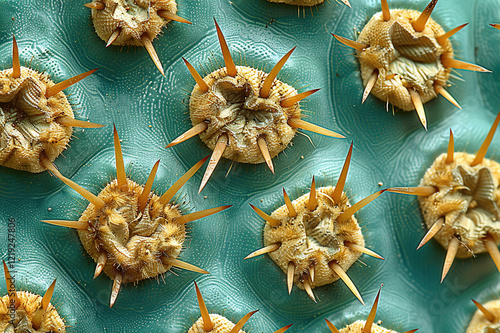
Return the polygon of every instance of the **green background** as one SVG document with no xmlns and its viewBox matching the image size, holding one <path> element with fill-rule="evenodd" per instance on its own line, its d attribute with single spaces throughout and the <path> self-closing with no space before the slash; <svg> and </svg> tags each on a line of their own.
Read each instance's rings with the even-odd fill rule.
<svg viewBox="0 0 500 333">
<path fill-rule="evenodd" d="M 115 176 L 112 125 L 117 125 L 129 177 L 143 185 L 155 160 L 162 159 L 154 186 L 157 193 L 162 193 L 196 162 L 211 152 L 197 137 L 167 150 L 166 144 L 191 127 L 186 104 L 194 82 L 180 57 L 184 56 L 199 70 L 215 68 L 223 62 L 212 18 L 218 20 L 237 65 L 250 65 L 269 70 L 289 49 L 298 46 L 278 77 L 304 90 L 322 88 L 303 103 L 307 120 L 346 135 L 345 141 L 312 134 L 297 135 L 291 146 L 274 159 L 276 174 L 272 176 L 266 165 L 234 164 L 229 173 L 231 161 L 222 160 L 202 194 L 196 194 L 205 166 L 180 191 L 175 200 L 186 213 L 231 203 L 234 207 L 222 213 L 189 224 L 188 237 L 180 259 L 210 271 L 210 276 L 176 269 L 159 278 L 123 286 L 113 309 L 108 308 L 112 282 L 105 274 L 92 281 L 95 264 L 85 252 L 75 231 L 41 223 L 40 219 L 78 219 L 88 202 L 47 172 L 35 174 L 0 167 L 0 254 L 6 259 L 7 219 L 16 220 L 17 287 L 41 293 L 57 278 L 53 300 L 73 332 L 185 332 L 199 316 L 193 282 L 196 278 L 210 311 L 237 321 L 249 311 L 260 309 L 244 327 L 251 332 L 272 332 L 290 323 L 296 324 L 287 332 L 329 332 L 323 318 L 327 318 L 340 328 L 360 318 L 365 320 L 380 284 L 384 283 L 377 319 L 389 328 L 403 332 L 417 327 L 422 332 L 464 332 L 475 309 L 469 297 L 485 302 L 500 295 L 498 273 L 488 255 L 456 260 L 443 284 L 439 283 L 446 250 L 432 240 L 418 252 L 414 250 L 425 232 L 416 197 L 386 193 L 357 214 L 368 246 L 386 258 L 385 262 L 364 256 L 347 272 L 368 304 L 364 308 L 341 281 L 314 290 L 319 302 L 315 304 L 296 286 L 289 297 L 284 275 L 267 256 L 242 261 L 247 254 L 261 247 L 263 221 L 250 209 L 249 202 L 269 213 L 284 203 L 281 188 L 285 187 L 292 200 L 307 192 L 313 175 L 320 186 L 335 185 L 351 140 L 355 143 L 346 189 L 353 203 L 385 186 L 416 186 L 435 157 L 446 151 L 449 129 L 454 130 L 456 151 L 474 152 L 478 149 L 500 108 L 500 61 L 499 50 L 500 32 L 487 24 L 500 21 L 497 0 L 440 0 L 432 16 L 447 31 L 468 21 L 470 25 L 451 38 L 458 59 L 476 63 L 494 71 L 490 74 L 459 71 L 449 90 L 464 108 L 460 111 L 441 97 L 425 105 L 429 130 L 424 131 L 415 112 L 386 112 L 384 103 L 370 96 L 363 106 L 360 102 L 363 88 L 354 51 L 333 40 L 330 31 L 352 39 L 374 13 L 380 11 L 379 1 L 352 0 L 352 10 L 334 1 L 303 11 L 294 6 L 271 4 L 263 0 L 179 0 L 179 15 L 194 22 L 190 25 L 172 22 L 153 43 L 166 71 L 162 78 L 144 48 L 110 46 L 106 49 L 94 30 L 85 1 L 0 1 L 0 69 L 11 68 L 12 34 L 17 38 L 22 63 L 46 72 L 57 82 L 96 67 L 99 71 L 66 91 L 75 105 L 76 118 L 108 125 L 103 129 L 75 130 L 71 146 L 55 162 L 61 173 L 96 194 Z M 391 8 L 424 9 L 427 1 L 388 1 Z M 487 157 L 499 160 L 500 135 L 496 135 Z M 0 291 L 5 294 L 5 285 L 0 284 Z"/>
</svg>

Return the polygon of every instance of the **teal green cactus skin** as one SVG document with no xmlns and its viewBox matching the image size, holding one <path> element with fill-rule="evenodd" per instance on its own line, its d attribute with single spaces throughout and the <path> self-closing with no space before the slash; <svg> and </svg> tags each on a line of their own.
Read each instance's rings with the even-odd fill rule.
<svg viewBox="0 0 500 333">
<path fill-rule="evenodd" d="M 167 75 L 162 78 L 144 48 L 108 46 L 95 33 L 85 1 L 18 1 L 3 1 L 0 19 L 0 69 L 11 67 L 12 33 L 18 41 L 21 62 L 46 72 L 57 82 L 95 67 L 99 71 L 66 91 L 75 105 L 76 118 L 108 125 L 104 129 L 88 130 L 76 129 L 70 147 L 54 162 L 62 173 L 96 194 L 115 176 L 112 135 L 113 122 L 120 132 L 127 171 L 134 181 L 144 184 L 155 160 L 162 160 L 155 183 L 156 193 L 162 193 L 188 169 L 210 151 L 197 137 L 167 150 L 164 146 L 191 127 L 186 105 L 194 82 L 181 58 L 185 57 L 202 73 L 201 66 L 209 71 L 223 63 L 212 18 L 216 17 L 237 65 L 255 65 L 269 70 L 293 45 L 298 47 L 277 78 L 304 89 L 323 88 L 304 102 L 307 120 L 345 135 L 348 140 L 338 140 L 312 134 L 296 136 L 292 145 L 274 159 L 276 174 L 272 175 L 265 164 L 255 165 L 234 164 L 226 178 L 231 161 L 222 160 L 202 193 L 197 195 L 201 171 L 181 189 L 176 199 L 183 211 L 190 212 L 226 204 L 234 205 L 233 209 L 189 224 L 186 246 L 179 258 L 209 271 L 210 276 L 177 269 L 163 279 L 143 281 L 136 286 L 124 284 L 115 306 L 109 309 L 109 297 L 112 281 L 104 275 L 92 280 L 95 263 L 85 252 L 75 231 L 42 223 L 40 219 L 77 219 L 88 203 L 49 173 L 33 174 L 0 167 L 0 254 L 7 260 L 8 221 L 16 221 L 16 276 L 22 288 L 42 294 L 55 277 L 59 281 L 53 297 L 72 332 L 92 332 L 184 332 L 200 316 L 192 281 L 200 281 L 209 310 L 236 321 L 249 311 L 261 309 L 244 327 L 255 332 L 272 332 L 288 324 L 295 323 L 289 332 L 327 332 L 324 316 L 338 326 L 366 317 L 370 307 L 362 307 L 342 281 L 315 289 L 319 304 L 314 304 L 304 292 L 295 288 L 290 297 L 286 289 L 286 277 L 268 256 L 242 261 L 247 254 L 262 246 L 262 222 L 247 203 L 258 203 L 262 210 L 270 212 L 283 204 L 281 187 L 285 187 L 292 200 L 307 192 L 314 174 L 318 187 L 336 184 L 351 139 L 355 144 L 346 189 L 353 203 L 385 186 L 417 186 L 427 167 L 447 147 L 449 128 L 454 130 L 456 151 L 476 152 L 500 107 L 500 32 L 487 24 L 499 21 L 497 0 L 440 0 L 431 16 L 447 31 L 468 21 L 470 25 L 451 38 L 458 58 L 493 70 L 493 75 L 459 71 L 464 82 L 454 79 L 449 91 L 463 107 L 460 111 L 441 97 L 425 105 L 430 131 L 424 131 L 415 113 L 385 112 L 385 104 L 372 96 L 361 106 L 363 88 L 354 51 L 335 41 L 329 32 L 352 38 L 380 8 L 379 0 L 352 0 L 352 9 L 332 1 L 311 9 L 288 6 L 257 0 L 232 0 L 195 1 L 179 0 L 178 15 L 192 21 L 192 25 L 171 22 L 153 43 Z M 387 260 L 365 259 L 347 272 L 369 304 L 381 283 L 385 284 L 377 316 L 387 328 L 403 331 L 419 327 L 422 332 L 463 332 L 474 311 L 470 296 L 483 303 L 499 293 L 498 272 L 487 254 L 474 259 L 456 260 L 443 284 L 439 284 L 445 250 L 433 240 L 417 252 L 416 248 L 425 231 L 415 196 L 386 195 L 356 214 L 368 244 Z M 423 10 L 428 1 L 389 1 L 389 6 Z M 496 135 L 487 157 L 499 161 L 500 135 Z M 0 282 L 0 293 L 7 293 L 4 284 Z"/>
</svg>

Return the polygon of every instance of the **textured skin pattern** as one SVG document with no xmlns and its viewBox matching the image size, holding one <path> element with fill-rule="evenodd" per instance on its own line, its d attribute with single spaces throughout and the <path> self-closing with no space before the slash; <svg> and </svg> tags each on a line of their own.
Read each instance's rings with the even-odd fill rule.
<svg viewBox="0 0 500 333">
<path fill-rule="evenodd" d="M 142 35 L 146 34 L 153 40 L 160 33 L 162 29 L 170 20 L 164 18 L 159 15 L 157 11 L 166 11 L 175 14 L 177 11 L 177 3 L 173 0 L 104 0 L 105 8 L 101 10 L 99 9 L 92 9 L 92 16 L 95 30 L 99 37 L 106 42 L 117 29 L 120 30 L 120 34 L 111 45 L 128 45 L 143 46 L 141 39 Z"/>
<path fill-rule="evenodd" d="M 446 69 L 441 63 L 440 57 L 445 53 L 453 55 L 453 49 L 449 40 L 444 41 L 442 45 L 437 42 L 436 37 L 443 35 L 445 31 L 430 17 L 422 32 L 416 32 L 412 25 L 422 12 L 411 10 L 391 10 L 391 19 L 385 22 L 381 12 L 375 14 L 362 30 L 357 41 L 369 46 L 364 50 L 357 52 L 361 68 L 361 75 L 365 87 L 374 70 L 378 70 L 378 78 L 371 92 L 375 96 L 384 101 L 388 102 L 405 111 L 410 111 L 415 109 L 408 89 L 413 89 L 418 92 L 422 99 L 422 103 L 426 103 L 437 96 L 434 86 L 446 87 L 451 69 Z M 394 78 L 387 80 L 387 75 L 398 74 Z"/>
<path fill-rule="evenodd" d="M 159 197 L 155 194 L 151 196 L 143 213 L 138 211 L 138 200 L 144 188 L 127 178 L 128 190 L 119 190 L 117 179 L 111 182 L 97 195 L 107 204 L 99 210 L 91 203 L 83 213 L 79 220 L 88 223 L 88 229 L 77 231 L 85 249 L 96 262 L 100 255 L 105 252 L 108 258 L 103 270 L 112 280 L 118 272 L 123 275 L 123 282 L 134 282 L 153 277 L 168 271 L 172 267 L 161 262 L 161 258 L 176 259 L 180 253 L 185 237 L 185 227 L 173 220 L 181 215 L 177 205 L 173 204 L 162 205 L 159 201 Z"/>
<path fill-rule="evenodd" d="M 64 93 L 60 92 L 48 98 L 44 97 L 47 88 L 53 86 L 54 82 L 46 75 L 29 68 L 21 67 L 21 74 L 19 78 L 12 78 L 12 69 L 7 69 L 0 72 L 0 164 L 15 169 L 38 173 L 46 170 L 40 161 L 41 156 L 46 156 L 52 163 L 67 146 L 72 134 L 72 128 L 58 124 L 55 120 L 60 117 L 67 117 L 74 118 L 72 109 Z"/>
<path fill-rule="evenodd" d="M 35 330 L 32 326 L 32 321 L 33 316 L 41 306 L 42 296 L 37 295 L 26 291 L 21 291 L 16 293 L 20 303 L 20 304 L 15 313 L 14 324 L 10 323 L 12 320 L 9 304 L 9 295 L 6 295 L 0 298 L 0 330 L 3 332 L 21 332 L 38 333 L 47 332 L 66 333 L 66 326 L 63 320 L 58 313 L 56 308 L 50 303 L 44 315 L 39 328 Z"/>
<path fill-rule="evenodd" d="M 324 0 L 267 0 L 271 2 L 283 3 L 292 5 L 307 6 L 313 6 L 324 2 Z"/>
<path fill-rule="evenodd" d="M 420 184 L 437 187 L 439 191 L 427 197 L 419 197 L 419 202 L 426 225 L 429 229 L 439 218 L 444 217 L 446 222 L 434 238 L 446 249 L 452 237 L 457 237 L 461 244 L 457 253 L 458 258 L 468 258 L 483 252 L 487 252 L 483 240 L 488 233 L 492 235 L 498 245 L 500 241 L 500 212 L 499 208 L 500 202 L 500 163 L 484 158 L 481 164 L 470 167 L 476 155 L 464 153 L 454 153 L 454 162 L 447 164 L 446 160 L 447 154 L 440 155 L 426 172 Z"/>
<path fill-rule="evenodd" d="M 220 136 L 225 132 L 228 136 L 228 146 L 224 152 L 223 157 L 240 162 L 256 164 L 265 162 L 257 142 L 259 137 L 264 137 L 271 157 L 275 156 L 286 148 L 296 133 L 296 129 L 287 124 L 288 119 L 294 117 L 299 118 L 301 114 L 299 102 L 287 108 L 280 107 L 280 101 L 285 98 L 293 96 L 297 94 L 296 90 L 289 85 L 278 80 L 274 81 L 268 98 L 261 98 L 259 92 L 268 73 L 248 67 L 238 66 L 236 77 L 227 76 L 225 68 L 215 71 L 204 77 L 209 89 L 206 93 L 200 90 L 197 84 L 193 90 L 190 99 L 190 113 L 192 124 L 196 125 L 203 121 L 208 124 L 208 129 L 201 133 L 200 137 L 209 148 L 213 150 Z"/>
<path fill-rule="evenodd" d="M 346 135 L 346 141 L 314 136 L 295 135 L 292 146 L 274 159 L 276 174 L 272 176 L 267 166 L 236 163 L 226 177 L 232 162 L 223 158 L 200 196 L 197 192 L 202 175 L 200 171 L 180 191 L 175 201 L 185 213 L 232 203 L 231 209 L 186 225 L 187 236 L 180 259 L 211 272 L 208 276 L 173 268 L 162 280 L 148 279 L 134 284 L 124 284 L 113 309 L 108 309 L 112 281 L 104 274 L 93 280 L 95 261 L 86 254 L 76 231 L 39 222 L 43 219 L 78 219 L 89 203 L 46 171 L 37 175 L 0 166 L 0 246 L 3 260 L 7 257 L 8 220 L 16 220 L 16 276 L 23 289 L 43 294 L 54 278 L 58 278 L 53 302 L 74 332 L 154 332 L 185 333 L 200 315 L 193 287 L 194 278 L 202 287 L 209 311 L 221 314 L 235 322 L 251 310 L 260 309 L 245 326 L 246 331 L 269 333 L 294 322 L 288 332 L 327 332 L 325 317 L 339 327 L 368 317 L 369 307 L 363 307 L 341 281 L 313 289 L 320 302 L 314 305 L 305 292 L 296 288 L 288 295 L 285 275 L 268 256 L 242 261 L 242 257 L 263 246 L 262 221 L 249 206 L 249 202 L 270 213 L 283 204 L 282 187 L 293 199 L 309 192 L 311 176 L 315 175 L 318 187 L 336 184 L 351 140 L 355 143 L 345 191 L 352 205 L 382 187 L 418 185 L 426 170 L 440 154 L 446 152 L 450 127 L 455 135 L 455 151 L 477 152 L 500 107 L 499 56 L 500 32 L 486 23 L 498 22 L 498 0 L 440 0 L 431 16 L 447 31 L 469 21 L 469 25 L 450 39 L 461 60 L 474 62 L 494 71 L 493 75 L 459 71 L 464 82 L 453 79 L 449 92 L 461 101 L 462 111 L 439 97 L 425 105 L 430 131 L 424 131 L 414 111 L 397 114 L 381 112 L 386 103 L 371 97 L 361 106 L 363 86 L 355 51 L 334 41 L 329 31 L 355 40 L 353 27 L 360 31 L 380 8 L 379 0 L 352 0 L 352 8 L 330 1 L 298 16 L 297 7 L 257 0 L 233 0 L 193 1 L 179 0 L 179 15 L 192 21 L 194 25 L 172 24 L 153 42 L 165 69 L 166 78 L 160 75 L 145 48 L 105 47 L 92 26 L 90 10 L 82 5 L 85 1 L 41 1 L 23 0 L 2 2 L 0 20 L 0 69 L 11 68 L 12 32 L 16 35 L 22 64 L 46 71 L 55 83 L 97 67 L 99 71 L 65 91 L 75 108 L 75 118 L 108 125 L 100 130 L 75 129 L 71 145 L 55 162 L 61 173 L 96 194 L 116 177 L 111 125 L 119 130 L 128 176 L 143 185 L 154 163 L 162 158 L 154 186 L 156 193 L 164 193 L 179 177 L 211 150 L 197 137 L 169 149 L 163 147 L 192 126 L 187 105 L 195 82 L 180 57 L 188 59 L 205 76 L 222 65 L 213 18 L 217 18 L 237 65 L 254 66 L 268 72 L 288 50 L 298 46 L 277 78 L 296 87 L 323 88 L 302 103 L 306 120 Z M 387 260 L 365 258 L 347 271 L 368 304 L 374 299 L 381 282 L 385 284 L 377 316 L 386 328 L 401 332 L 415 327 L 426 333 L 464 332 L 476 308 L 469 298 L 485 303 L 500 294 L 499 274 L 488 255 L 482 253 L 474 259 L 456 260 L 443 284 L 439 284 L 445 250 L 434 240 L 415 251 L 426 230 L 416 197 L 385 194 L 355 214 L 367 244 Z M 407 8 L 421 11 L 429 1 L 388 1 L 391 8 Z M 497 132 L 486 158 L 500 161 L 500 136 Z M 5 284 L 0 280 L 0 293 L 6 295 Z"/>
<path fill-rule="evenodd" d="M 293 262 L 295 266 L 294 282 L 299 288 L 304 289 L 303 280 L 308 279 L 312 288 L 331 283 L 339 279 L 338 275 L 332 271 L 328 264 L 333 261 L 339 265 L 344 271 L 348 270 L 361 254 L 346 247 L 343 243 L 348 242 L 365 247 L 364 239 L 359 226 L 354 216 L 350 218 L 344 223 L 337 222 L 337 217 L 351 205 L 344 192 L 341 198 L 340 204 L 336 204 L 331 197 L 334 191 L 334 187 L 317 188 L 318 207 L 313 211 L 309 211 L 306 205 L 309 200 L 308 192 L 292 202 L 297 214 L 293 219 L 288 216 L 288 209 L 285 204 L 273 212 L 270 216 L 281 221 L 281 225 L 272 228 L 267 222 L 264 228 L 264 245 L 267 246 L 272 244 L 281 243 L 280 249 L 268 254 L 286 275 L 289 262 Z M 309 274 L 310 266 L 314 266 L 315 275 L 314 282 L 310 283 Z"/>
</svg>

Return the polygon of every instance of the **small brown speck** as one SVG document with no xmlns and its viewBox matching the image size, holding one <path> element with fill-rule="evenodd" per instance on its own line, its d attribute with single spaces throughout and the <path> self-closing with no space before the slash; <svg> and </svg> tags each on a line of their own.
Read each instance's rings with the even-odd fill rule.
<svg viewBox="0 0 500 333">
<path fill-rule="evenodd" d="M 383 182 L 379 182 L 378 185 L 379 186 L 383 186 Z"/>
</svg>

